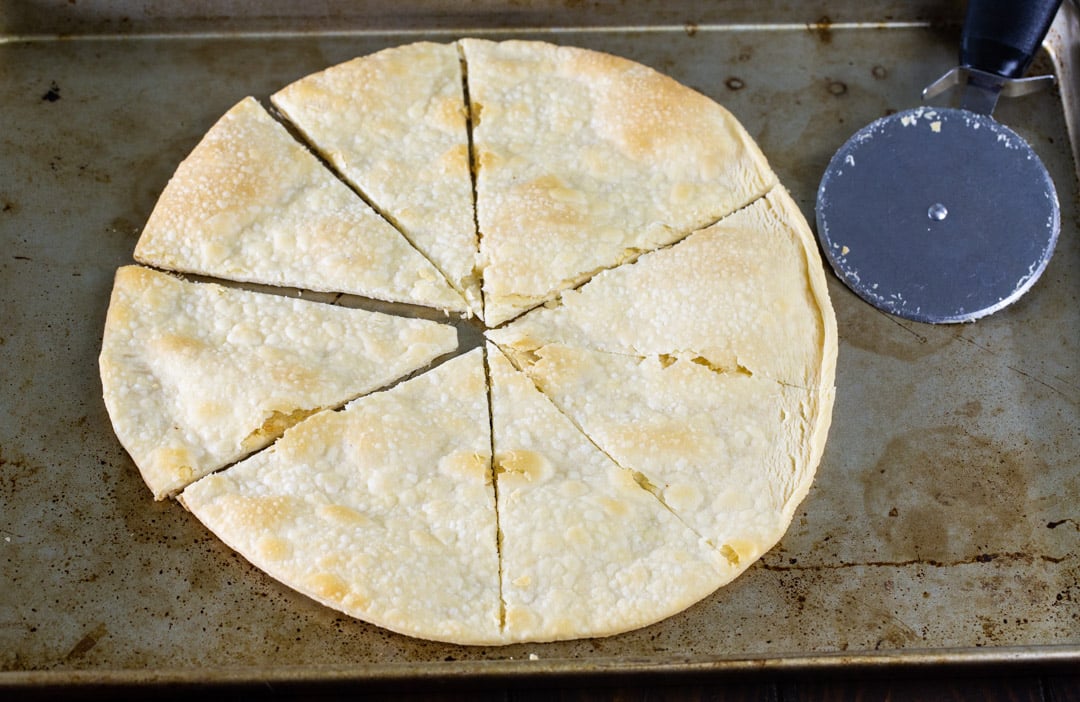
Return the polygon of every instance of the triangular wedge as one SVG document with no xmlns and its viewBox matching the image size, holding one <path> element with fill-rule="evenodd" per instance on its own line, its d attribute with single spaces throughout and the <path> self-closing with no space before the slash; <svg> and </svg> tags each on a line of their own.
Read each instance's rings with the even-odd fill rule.
<svg viewBox="0 0 1080 702">
<path fill-rule="evenodd" d="M 479 281 L 474 272 L 477 248 L 462 71 L 457 46 L 423 42 L 388 49 L 355 59 L 302 78 L 272 95 L 271 101 L 334 167 L 406 235 L 442 272 L 478 315 L 481 310 Z"/>
<path fill-rule="evenodd" d="M 831 415 L 833 391 L 816 392 L 741 373 L 721 373 L 692 361 L 643 358 L 552 345 L 537 349 L 534 362 L 524 368 L 537 387 L 621 467 L 640 473 L 666 506 L 728 557 L 732 566 L 742 570 L 778 541 L 809 488 L 823 449 Z"/>
<path fill-rule="evenodd" d="M 837 351 L 836 325 L 817 248 L 805 221 L 788 194 L 779 186 L 764 198 L 671 247 L 643 255 L 635 263 L 602 273 L 577 290 L 565 292 L 553 307 L 537 309 L 501 329 L 488 333 L 492 340 L 515 353 L 526 354 L 549 343 L 642 356 L 666 355 L 698 360 L 719 369 L 747 371 L 801 387 L 826 389 L 833 384 Z"/>
<path fill-rule="evenodd" d="M 139 468 L 156 498 L 162 499 L 209 472 L 237 460 L 271 442 L 287 427 L 323 408 L 339 406 L 360 395 L 379 388 L 457 348 L 457 332 L 452 326 L 201 283 L 194 283 L 138 266 L 126 266 L 117 270 L 99 359 L 104 398 L 116 434 Z"/>
<path fill-rule="evenodd" d="M 182 503 L 232 548 L 276 579 L 335 609 L 398 632 L 435 640 L 474 644 L 494 643 L 501 640 L 496 515 L 491 477 L 489 415 L 482 352 L 479 348 L 423 375 L 352 402 L 341 412 L 323 412 L 288 430 L 275 445 L 241 463 L 192 484 L 179 496 Z"/>
<path fill-rule="evenodd" d="M 491 344 L 488 349 L 502 566 L 502 595 L 505 605 L 505 636 L 508 641 L 543 641 L 615 634 L 647 625 L 685 609 L 736 576 L 739 570 L 665 508 L 654 496 L 635 482 L 634 476 L 602 453 Z"/>
<path fill-rule="evenodd" d="M 777 180 L 754 141 L 730 113 L 712 100 L 641 64 L 599 52 L 538 42 L 463 39 L 472 112 L 485 317 L 489 326 L 496 325 L 597 273 L 708 225 L 767 192 Z"/>
<path fill-rule="evenodd" d="M 177 170 L 160 197 L 134 250 L 137 261 L 157 267 L 239 281 L 355 294 L 388 301 L 404 302 L 461 312 L 466 309 L 464 301 L 447 283 L 443 276 L 408 241 L 297 141 L 250 96 L 236 105 L 215 124 Z"/>
</svg>

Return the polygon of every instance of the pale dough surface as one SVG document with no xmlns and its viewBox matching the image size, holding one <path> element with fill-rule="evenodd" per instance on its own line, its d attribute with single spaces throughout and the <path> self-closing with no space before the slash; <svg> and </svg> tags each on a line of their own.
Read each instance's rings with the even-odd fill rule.
<svg viewBox="0 0 1080 702">
<path fill-rule="evenodd" d="M 535 42 L 464 39 L 454 44 L 416 43 L 355 59 L 299 80 L 272 96 L 273 104 L 345 181 L 347 186 L 251 98 L 242 101 L 213 127 L 167 187 L 135 251 L 140 262 L 234 280 L 359 294 L 482 315 L 488 345 L 444 362 L 459 342 L 454 327 L 185 280 L 134 265 L 118 270 L 99 359 L 106 404 L 117 434 L 157 498 L 175 495 L 229 545 L 278 580 L 331 607 L 403 634 L 456 643 L 487 645 L 611 635 L 648 625 L 683 610 L 733 579 L 780 539 L 809 488 L 823 451 L 833 406 L 837 334 L 820 258 L 807 223 L 745 130 L 722 106 L 643 65 L 598 52 Z"/>
<path fill-rule="evenodd" d="M 800 211 L 785 190 L 779 186 L 749 206 L 670 247 L 641 256 L 635 263 L 604 272 L 576 290 L 565 292 L 551 307 L 534 310 L 503 328 L 488 332 L 489 338 L 512 351 L 524 354 L 549 343 L 642 356 L 668 355 L 686 359 L 698 358 L 719 369 L 749 372 L 801 387 L 824 389 L 832 386 L 837 352 L 836 324 L 816 243 Z"/>
<path fill-rule="evenodd" d="M 833 391 L 816 392 L 737 372 L 723 372 L 690 360 L 633 356 L 555 345 L 540 347 L 524 372 L 594 443 L 623 468 L 642 474 L 659 500 L 728 558 L 739 573 L 776 543 L 786 530 L 794 511 L 808 489 L 823 448 L 831 414 Z"/>
<path fill-rule="evenodd" d="M 641 64 L 604 53 L 538 42 L 461 40 L 466 60 L 477 172 L 477 211 L 486 323 L 493 327 L 597 273 L 708 225 L 766 193 L 777 181 L 756 144 L 728 111 L 710 99 Z"/>
<path fill-rule="evenodd" d="M 407 374 L 457 347 L 457 332 L 452 326 L 202 283 L 193 283 L 137 265 L 118 269 L 106 321 L 99 362 L 104 398 L 114 429 L 157 499 L 171 495 L 196 479 L 271 443 L 287 427 L 322 408 L 338 406 Z"/>
<path fill-rule="evenodd" d="M 382 300 L 410 303 L 464 312 L 465 300 L 449 286 L 443 276 L 405 238 L 302 146 L 250 96 L 237 104 L 212 127 L 177 170 L 160 197 L 136 245 L 135 258 L 142 263 L 171 270 L 207 275 L 231 280 L 355 294 Z"/>
<path fill-rule="evenodd" d="M 740 571 L 637 482 L 633 473 L 619 466 L 592 444 L 493 344 L 488 346 L 499 519 L 502 549 L 502 590 L 505 607 L 505 641 L 542 641 L 608 635 L 647 625 L 681 611 L 733 578 Z"/>
<path fill-rule="evenodd" d="M 181 502 L 223 540 L 271 576 L 333 608 L 401 633 L 446 641 L 476 644 L 501 642 L 498 558 L 494 495 L 491 474 L 488 400 L 481 349 L 476 349 L 418 377 L 354 401 L 342 411 L 324 411 L 289 430 L 274 446 L 232 467 L 193 483 L 180 496 Z"/>
<path fill-rule="evenodd" d="M 412 241 L 437 266 L 478 315 L 481 311 L 480 284 L 474 270 L 477 247 L 462 70 L 457 45 L 419 42 L 360 57 L 298 80 L 271 96 L 272 102 L 328 160 Z"/>
</svg>

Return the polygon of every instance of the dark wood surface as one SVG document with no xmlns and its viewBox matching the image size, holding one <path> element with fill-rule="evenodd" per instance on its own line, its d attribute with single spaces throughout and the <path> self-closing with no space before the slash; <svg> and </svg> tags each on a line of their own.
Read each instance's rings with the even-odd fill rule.
<svg viewBox="0 0 1080 702">
<path fill-rule="evenodd" d="M 939 702 L 1080 702 L 1080 671 L 1023 672 L 1014 669 L 1006 673 L 971 670 L 952 676 L 939 675 L 918 669 L 883 677 L 846 679 L 842 677 L 714 680 L 690 684 L 657 680 L 639 685 L 608 680 L 603 684 L 545 685 L 502 687 L 494 685 L 472 687 L 458 680 L 453 687 L 396 688 L 347 685 L 319 688 L 287 688 L 270 685 L 221 688 L 191 685 L 117 689 L 70 688 L 25 690 L 5 699 L 137 699 L 158 702 L 175 699 L 282 700 L 313 702 L 329 700 L 368 700 L 374 702 L 686 702 Z"/>
<path fill-rule="evenodd" d="M 973 672 L 960 677 L 938 677 L 914 670 L 908 677 L 864 679 L 795 679 L 780 681 L 740 681 L 685 685 L 650 684 L 642 687 L 598 686 L 594 687 L 434 691 L 383 691 L 364 699 L 406 702 L 421 700 L 439 702 L 459 702 L 478 700 L 506 702 L 536 702 L 552 700 L 560 702 L 592 702 L 602 700 L 613 702 L 812 702 L 937 701 L 963 702 L 984 700 L 994 702 L 1080 702 L 1080 671 L 1074 674 L 996 676 L 989 672 L 983 676 Z M 307 699 L 328 699 L 318 695 Z"/>
</svg>

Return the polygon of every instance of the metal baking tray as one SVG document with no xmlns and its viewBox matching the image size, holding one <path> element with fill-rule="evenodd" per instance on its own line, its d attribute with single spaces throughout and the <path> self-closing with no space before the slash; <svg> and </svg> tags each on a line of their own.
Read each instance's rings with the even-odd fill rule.
<svg viewBox="0 0 1080 702">
<path fill-rule="evenodd" d="M 1057 73 L 1059 88 L 1001 104 L 995 115 L 1033 144 L 1056 183 L 1063 215 L 1057 252 L 1035 288 L 1010 308 L 968 326 L 931 326 L 895 319 L 868 307 L 829 274 L 840 334 L 837 401 L 830 439 L 815 483 L 783 541 L 734 583 L 663 623 L 613 638 L 502 647 L 463 647 L 415 640 L 345 617 L 283 587 L 236 556 L 175 502 L 155 503 L 113 434 L 102 402 L 96 362 L 113 273 L 130 258 L 141 228 L 172 171 L 219 116 L 246 94 L 262 99 L 299 76 L 383 47 L 423 39 L 530 37 L 613 52 L 655 67 L 725 104 L 751 131 L 812 223 L 815 189 L 830 156 L 855 130 L 883 114 L 917 105 L 921 88 L 955 64 L 962 8 L 959 2 L 546 2 L 542 1 L 311 3 L 27 2 L 0 2 L 0 409 L 0 688 L 45 689 L 63 685 L 128 686 L 160 683 L 297 684 L 486 681 L 739 673 L 1022 663 L 1075 666 L 1080 660 L 1080 252 L 1076 151 L 1080 98 L 1080 7 L 1066 0 L 1033 71 Z"/>
</svg>

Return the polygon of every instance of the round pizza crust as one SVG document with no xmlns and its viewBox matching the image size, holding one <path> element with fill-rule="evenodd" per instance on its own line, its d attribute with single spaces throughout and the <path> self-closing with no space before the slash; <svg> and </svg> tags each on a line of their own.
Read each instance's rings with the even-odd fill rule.
<svg viewBox="0 0 1080 702">
<path fill-rule="evenodd" d="M 215 124 L 169 182 L 135 249 L 139 264 L 118 270 L 99 359 L 105 400 L 115 431 L 157 498 L 174 497 L 251 563 L 303 594 L 352 616 L 410 636 L 477 646 L 607 636 L 649 625 L 682 611 L 738 576 L 780 539 L 809 488 L 824 447 L 833 405 L 837 338 L 818 248 L 804 218 L 742 126 L 721 105 L 649 68 L 610 54 L 538 42 L 466 39 L 450 44 L 413 43 L 355 59 L 296 81 L 271 97 L 276 114 L 247 97 Z M 453 325 L 311 302 L 243 289 L 237 283 L 301 287 L 422 305 L 485 321 L 485 347 L 460 349 Z M 176 274 L 201 274 L 229 284 L 189 282 Z"/>
</svg>

